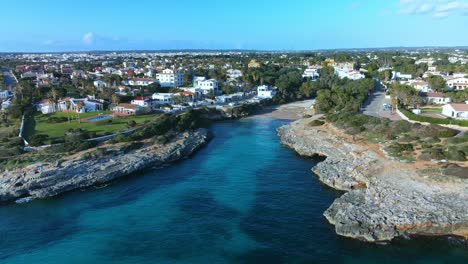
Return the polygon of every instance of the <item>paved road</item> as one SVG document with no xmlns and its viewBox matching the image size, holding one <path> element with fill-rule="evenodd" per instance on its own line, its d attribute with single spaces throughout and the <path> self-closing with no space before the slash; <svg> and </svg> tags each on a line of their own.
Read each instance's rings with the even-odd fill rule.
<svg viewBox="0 0 468 264">
<path fill-rule="evenodd" d="M 390 104 L 390 99 L 385 98 L 385 92 L 383 86 L 379 83 L 373 93 L 370 95 L 361 109 L 361 112 L 366 115 L 377 117 L 383 117 L 388 118 L 392 120 L 401 120 L 397 113 L 393 113 L 389 110 L 385 110 L 383 106 L 385 104 Z"/>
<path fill-rule="evenodd" d="M 16 86 L 17 82 L 17 81 L 14 75 L 10 72 L 8 68 L 4 67 L 1 68 L 3 74 L 4 82 L 4 84 L 6 88 L 11 90 L 12 88 Z"/>
</svg>

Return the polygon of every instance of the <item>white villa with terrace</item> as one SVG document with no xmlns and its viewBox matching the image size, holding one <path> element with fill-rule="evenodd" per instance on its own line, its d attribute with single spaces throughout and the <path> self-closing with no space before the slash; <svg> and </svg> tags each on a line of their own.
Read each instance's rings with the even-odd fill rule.
<svg viewBox="0 0 468 264">
<path fill-rule="evenodd" d="M 468 89 L 468 78 L 463 77 L 461 78 L 456 78 L 450 79 L 446 81 L 449 88 L 453 90 L 463 90 Z"/>
<path fill-rule="evenodd" d="M 172 98 L 173 98 L 175 94 L 173 93 L 155 93 L 152 95 L 152 99 L 153 99 L 155 104 L 173 104 Z"/>
</svg>

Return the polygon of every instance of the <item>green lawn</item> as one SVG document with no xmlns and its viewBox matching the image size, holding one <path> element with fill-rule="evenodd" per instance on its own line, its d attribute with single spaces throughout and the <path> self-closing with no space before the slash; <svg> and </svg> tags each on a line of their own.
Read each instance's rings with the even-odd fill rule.
<svg viewBox="0 0 468 264">
<path fill-rule="evenodd" d="M 54 123 L 49 121 L 49 118 L 54 117 L 61 117 L 76 116 L 79 114 L 73 113 L 65 113 L 61 112 L 47 115 L 38 114 L 32 119 L 28 120 L 25 132 L 25 136 L 28 140 L 33 134 L 44 134 L 49 136 L 49 140 L 45 143 L 50 143 L 51 140 L 62 138 L 69 129 L 80 128 L 85 129 L 91 132 L 95 132 L 97 136 L 128 130 L 127 125 L 129 121 L 134 120 L 139 125 L 143 124 L 146 120 L 153 120 L 158 114 L 153 114 L 133 116 L 123 117 L 116 117 L 112 119 L 112 123 L 107 121 L 111 119 L 95 122 L 78 122 L 77 118 L 69 122 L 67 121 L 59 123 Z M 98 113 L 84 113 L 80 115 L 80 119 L 94 116 Z M 109 114 L 108 110 L 102 113 Z"/>
<path fill-rule="evenodd" d="M 421 112 L 424 113 L 440 113 L 442 112 L 442 108 L 421 108 Z"/>
</svg>

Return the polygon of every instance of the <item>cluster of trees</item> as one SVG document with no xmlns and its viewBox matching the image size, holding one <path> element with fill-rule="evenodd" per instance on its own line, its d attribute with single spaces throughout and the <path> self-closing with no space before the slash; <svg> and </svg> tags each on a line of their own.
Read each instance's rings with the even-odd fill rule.
<svg viewBox="0 0 468 264">
<path fill-rule="evenodd" d="M 391 90 L 395 101 L 392 102 L 394 108 L 398 105 L 402 105 L 406 107 L 410 106 L 414 108 L 416 108 L 422 104 L 423 103 L 422 99 L 419 95 L 418 91 L 414 88 L 410 86 L 401 84 L 398 82 L 394 82 L 392 85 Z"/>
<path fill-rule="evenodd" d="M 356 80 L 356 81 L 345 79 L 337 81 L 327 88 L 318 90 L 317 93 L 315 108 L 320 113 L 329 113 L 342 112 L 342 111 L 355 113 L 359 111 L 360 105 L 365 101 L 369 94 L 375 87 L 376 84 L 374 80 L 367 78 L 366 79 Z"/>
</svg>

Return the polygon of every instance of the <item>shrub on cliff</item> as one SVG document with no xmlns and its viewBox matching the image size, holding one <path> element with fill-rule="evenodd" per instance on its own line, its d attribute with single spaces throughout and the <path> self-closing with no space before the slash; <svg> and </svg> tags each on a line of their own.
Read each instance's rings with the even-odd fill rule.
<svg viewBox="0 0 468 264">
<path fill-rule="evenodd" d="M 32 136 L 31 136 L 28 143 L 29 143 L 30 146 L 40 146 L 45 144 L 44 142 L 49 138 L 48 135 L 40 134 L 36 134 Z"/>
<path fill-rule="evenodd" d="M 315 126 L 321 126 L 325 124 L 325 122 L 320 120 L 314 120 L 310 122 L 309 125 L 310 126 L 314 127 Z"/>
<path fill-rule="evenodd" d="M 454 147 L 451 147 L 444 153 L 446 158 L 449 160 L 458 161 L 466 161 L 466 154 L 462 151 Z"/>
</svg>

